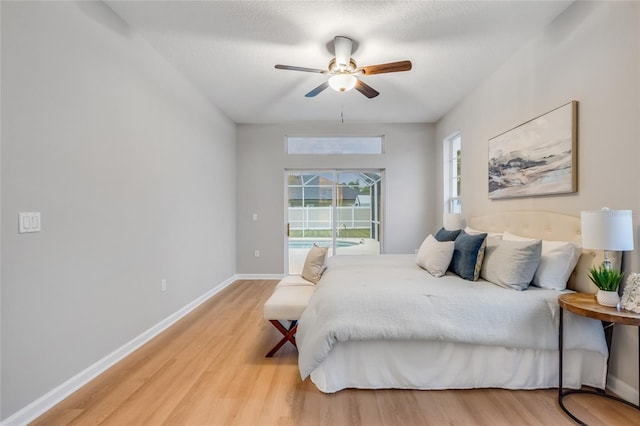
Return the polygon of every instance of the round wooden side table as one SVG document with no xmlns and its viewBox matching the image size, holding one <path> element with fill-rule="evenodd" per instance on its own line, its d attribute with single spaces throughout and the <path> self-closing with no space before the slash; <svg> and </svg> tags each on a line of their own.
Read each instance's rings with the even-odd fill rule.
<svg viewBox="0 0 640 426">
<path fill-rule="evenodd" d="M 559 315 L 559 370 L 558 403 L 563 410 L 572 420 L 581 425 L 587 425 L 569 411 L 565 406 L 563 402 L 564 397 L 571 394 L 583 393 L 601 396 L 626 404 L 636 409 L 640 410 L 640 406 L 607 393 L 603 390 L 594 391 L 590 390 L 563 390 L 563 311 L 566 310 L 578 315 L 602 321 L 605 328 L 611 327 L 616 324 L 621 324 L 634 326 L 638 327 L 639 339 L 639 353 L 640 351 L 640 314 L 600 305 L 593 294 L 571 293 L 560 295 L 558 301 L 560 308 Z M 609 334 L 607 338 L 607 344 L 610 350 L 611 339 Z M 640 382 L 640 362 L 639 364 L 639 384 Z"/>
</svg>

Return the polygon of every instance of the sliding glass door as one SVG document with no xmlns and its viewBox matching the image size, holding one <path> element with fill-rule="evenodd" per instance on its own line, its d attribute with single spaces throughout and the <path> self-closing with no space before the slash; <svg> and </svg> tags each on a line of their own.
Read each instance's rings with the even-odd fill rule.
<svg viewBox="0 0 640 426">
<path fill-rule="evenodd" d="M 286 172 L 286 180 L 288 237 L 287 242 L 287 267 L 290 274 L 300 274 L 308 251 L 313 244 L 329 247 L 329 257 L 338 254 L 380 254 L 381 248 L 383 170 L 297 170 Z"/>
</svg>

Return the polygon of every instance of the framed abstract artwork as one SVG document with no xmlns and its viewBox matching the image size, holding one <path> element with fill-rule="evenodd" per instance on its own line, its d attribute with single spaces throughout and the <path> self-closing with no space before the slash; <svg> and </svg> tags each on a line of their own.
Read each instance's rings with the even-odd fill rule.
<svg viewBox="0 0 640 426">
<path fill-rule="evenodd" d="M 489 199 L 495 199 L 572 193 L 577 191 L 577 101 L 572 101 L 503 133 L 489 140 L 488 183 Z"/>
</svg>

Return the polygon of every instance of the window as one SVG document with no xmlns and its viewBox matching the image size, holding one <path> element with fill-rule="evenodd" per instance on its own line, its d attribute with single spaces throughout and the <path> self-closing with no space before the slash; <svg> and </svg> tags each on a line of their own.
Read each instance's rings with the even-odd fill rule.
<svg viewBox="0 0 640 426">
<path fill-rule="evenodd" d="M 382 141 L 382 136 L 376 136 L 354 137 L 350 136 L 338 137 L 297 137 L 287 136 L 287 154 L 383 154 Z"/>
<path fill-rule="evenodd" d="M 291 276 L 301 274 L 307 253 L 314 243 L 329 247 L 329 256 L 355 254 L 381 254 L 383 199 L 383 187 L 384 169 L 346 169 L 342 170 L 285 170 L 287 206 L 286 207 L 288 256 L 284 257 L 288 264 L 285 268 Z"/>
<path fill-rule="evenodd" d="M 461 213 L 461 199 L 460 195 L 461 183 L 461 137 L 459 131 L 444 140 L 444 180 L 444 204 L 445 202 L 444 212 L 449 213 Z"/>
</svg>

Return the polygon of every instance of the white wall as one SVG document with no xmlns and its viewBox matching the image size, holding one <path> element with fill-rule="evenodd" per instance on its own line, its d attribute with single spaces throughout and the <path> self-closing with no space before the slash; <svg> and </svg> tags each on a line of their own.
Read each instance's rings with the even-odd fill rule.
<svg viewBox="0 0 640 426">
<path fill-rule="evenodd" d="M 412 253 L 441 220 L 436 214 L 440 199 L 435 197 L 437 183 L 436 168 L 440 158 L 436 156 L 433 124 L 379 124 L 301 123 L 272 125 L 244 124 L 237 126 L 237 183 L 238 187 L 237 204 L 237 273 L 242 274 L 284 274 L 285 199 L 284 184 L 284 169 L 368 168 L 385 169 L 385 204 L 384 247 L 386 253 Z M 385 154 L 380 155 L 308 156 L 285 154 L 285 135 L 363 135 L 385 135 Z M 252 213 L 258 213 L 259 222 L 252 221 Z M 261 257 L 253 257 L 256 249 L 260 249 Z"/>
<path fill-rule="evenodd" d="M 2 128 L 1 199 L 2 203 L 1 342 L 2 346 L 0 418 L 6 418 L 235 274 L 235 126 L 143 42 L 101 2 L 2 2 Z M 17 218 L 20 211 L 39 211 L 42 215 L 42 233 L 17 235 Z M 167 278 L 168 291 L 160 292 L 161 278 Z"/>
<path fill-rule="evenodd" d="M 625 255 L 626 271 L 640 271 L 640 243 L 637 237 L 640 224 L 640 197 L 637 186 L 640 181 L 640 29 L 640 2 L 576 2 L 562 14 L 536 39 L 522 49 L 437 123 L 437 141 L 441 140 L 453 131 L 460 130 L 462 137 L 462 184 L 463 212 L 466 217 L 493 211 L 527 209 L 558 211 L 576 215 L 582 210 L 607 206 L 613 209 L 633 209 L 636 232 L 636 250 Z M 487 194 L 487 179 L 488 139 L 571 100 L 579 101 L 578 168 L 578 193 L 569 195 L 503 200 L 489 200 Z M 613 378 L 610 384 L 629 397 L 638 398 L 638 353 L 637 330 L 631 327 L 617 326 L 614 336 L 610 373 Z"/>
</svg>

